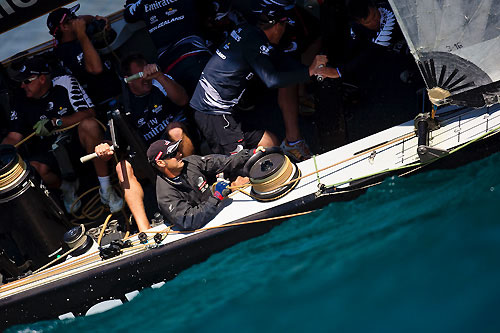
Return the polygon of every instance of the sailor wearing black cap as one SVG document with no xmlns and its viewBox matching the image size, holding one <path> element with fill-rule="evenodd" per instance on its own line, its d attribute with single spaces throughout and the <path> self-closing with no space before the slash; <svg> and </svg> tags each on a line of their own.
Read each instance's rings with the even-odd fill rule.
<svg viewBox="0 0 500 333">
<path fill-rule="evenodd" d="M 217 215 L 221 208 L 220 203 L 231 191 L 227 188 L 230 182 L 223 180 L 216 181 L 216 175 L 225 172 L 235 176 L 241 171 L 245 163 L 252 155 L 251 151 L 245 150 L 229 157 L 222 155 L 210 155 L 204 156 L 192 155 L 184 158 L 178 148 L 181 141 L 173 142 L 165 140 L 159 140 L 151 144 L 147 152 L 148 159 L 158 172 L 156 187 L 157 202 L 162 213 L 169 222 L 184 230 L 194 230 L 202 227 Z M 247 178 L 238 177 L 233 185 L 240 185 L 247 181 Z"/>
<path fill-rule="evenodd" d="M 60 188 L 63 193 L 63 200 L 67 212 L 78 210 L 81 201 L 76 201 L 77 182 L 73 175 L 61 180 L 58 170 L 57 162 L 51 152 L 54 142 L 60 139 L 54 140 L 56 131 L 79 123 L 77 128 L 68 131 L 76 148 L 83 147 L 87 153 L 93 152 L 95 146 L 101 142 L 103 133 L 94 116 L 93 104 L 83 89 L 75 78 L 67 75 L 51 78 L 51 70 L 46 61 L 40 56 L 25 60 L 13 75 L 13 79 L 20 82 L 26 98 L 20 98 L 14 101 L 14 107 L 11 111 L 11 116 L 9 125 L 10 131 L 2 143 L 14 145 L 30 134 L 34 130 L 38 137 L 30 140 L 32 154 L 28 156 L 31 164 L 38 172 L 47 186 L 51 188 Z M 109 205 L 113 212 L 120 210 L 123 205 L 123 201 L 114 191 L 110 185 L 108 167 L 104 161 L 96 160 L 94 167 L 101 183 L 101 201 Z"/>
<path fill-rule="evenodd" d="M 93 101 L 98 105 L 105 102 L 121 93 L 121 88 L 118 76 L 113 72 L 110 60 L 103 60 L 92 43 L 89 34 L 89 26 L 96 26 L 100 24 L 104 29 L 109 29 L 107 22 L 107 18 L 99 16 L 93 16 L 87 15 L 77 16 L 76 13 L 81 6 L 78 4 L 70 8 L 58 8 L 49 14 L 47 20 L 47 25 L 49 32 L 56 39 L 57 44 L 54 50 L 57 57 L 62 63 L 65 68 L 67 74 L 75 76 L 86 88 Z"/>
<path fill-rule="evenodd" d="M 258 146 L 275 146 L 280 144 L 273 134 L 263 129 L 245 129 L 240 122 L 233 116 L 233 108 L 239 101 L 247 86 L 247 82 L 256 74 L 269 88 L 279 88 L 306 81 L 313 75 L 321 75 L 325 77 L 338 77 L 338 74 L 333 75 L 323 67 L 327 61 L 326 56 L 317 56 L 309 68 L 298 63 L 283 69 L 279 67 L 281 63 L 288 62 L 281 55 L 275 53 L 275 45 L 279 42 L 285 31 L 287 23 L 294 23 L 288 12 L 294 7 L 295 0 L 256 0 L 254 9 L 255 19 L 254 25 L 246 24 L 232 31 L 227 40 L 220 46 L 207 64 L 203 71 L 193 96 L 189 104 L 195 111 L 195 119 L 198 126 L 205 137 L 212 151 L 223 154 L 229 154 L 238 150 L 240 146 L 244 148 L 254 148 Z M 294 124 L 298 126 L 297 114 L 283 113 L 285 124 Z"/>
</svg>

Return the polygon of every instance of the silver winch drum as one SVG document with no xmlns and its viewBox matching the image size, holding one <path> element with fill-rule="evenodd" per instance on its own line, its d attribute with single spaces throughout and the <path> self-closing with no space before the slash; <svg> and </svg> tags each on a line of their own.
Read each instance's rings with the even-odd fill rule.
<svg viewBox="0 0 500 333">
<path fill-rule="evenodd" d="M 6 256 L 18 266 L 30 261 L 30 269 L 38 268 L 51 261 L 62 249 L 61 244 L 62 237 L 67 228 L 68 223 L 63 212 L 56 203 L 49 195 L 47 190 L 42 186 L 29 165 L 23 161 L 14 146 L 8 145 L 0 145 L 0 247 L 3 251 L 1 255 Z"/>
<path fill-rule="evenodd" d="M 301 175 L 300 169 L 285 155 L 279 147 L 267 148 L 265 152 L 258 152 L 249 160 L 245 166 L 249 178 L 252 185 L 251 194 L 257 201 L 270 201 L 279 199 L 291 191 L 300 181 L 296 179 Z"/>
</svg>

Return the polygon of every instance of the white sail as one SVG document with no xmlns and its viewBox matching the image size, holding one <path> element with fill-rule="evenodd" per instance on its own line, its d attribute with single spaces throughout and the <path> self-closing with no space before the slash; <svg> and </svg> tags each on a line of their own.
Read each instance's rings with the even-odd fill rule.
<svg viewBox="0 0 500 333">
<path fill-rule="evenodd" d="M 500 0 L 389 0 L 410 48 L 415 58 L 429 90 L 438 90 L 443 92 L 443 101 L 473 106 L 480 106 L 498 103 L 500 98 Z"/>
</svg>

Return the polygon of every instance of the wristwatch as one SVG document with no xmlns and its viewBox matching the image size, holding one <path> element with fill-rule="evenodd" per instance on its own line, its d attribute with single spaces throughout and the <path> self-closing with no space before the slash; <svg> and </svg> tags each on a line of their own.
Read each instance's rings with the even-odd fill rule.
<svg viewBox="0 0 500 333">
<path fill-rule="evenodd" d="M 59 119 L 55 119 L 54 124 L 56 127 L 61 127 L 63 124 L 63 122 L 61 118 L 57 118 Z"/>
</svg>

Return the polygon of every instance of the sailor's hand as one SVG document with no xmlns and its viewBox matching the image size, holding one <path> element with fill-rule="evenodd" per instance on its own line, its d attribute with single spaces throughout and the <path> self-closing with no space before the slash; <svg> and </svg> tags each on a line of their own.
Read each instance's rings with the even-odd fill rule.
<svg viewBox="0 0 500 333">
<path fill-rule="evenodd" d="M 325 67 L 328 61 L 328 59 L 326 55 L 316 55 L 312 63 L 309 67 L 309 76 L 318 75 L 321 73 L 319 73 L 320 69 Z"/>
<path fill-rule="evenodd" d="M 104 20 L 106 23 L 105 30 L 109 30 L 111 28 L 109 22 L 108 18 L 106 17 L 101 16 L 97 15 L 95 17 L 96 20 Z"/>
<path fill-rule="evenodd" d="M 49 136 L 54 133 L 55 128 L 51 121 L 48 119 L 40 119 L 33 127 L 34 131 L 37 136 Z"/>
<path fill-rule="evenodd" d="M 105 143 L 100 143 L 102 144 L 97 145 L 94 150 L 98 157 L 103 160 L 106 161 L 110 159 L 114 153 L 109 144 Z"/>
<path fill-rule="evenodd" d="M 259 146 L 254 150 L 254 154 L 255 154 L 260 151 L 265 152 L 265 148 L 263 146 Z"/>
<path fill-rule="evenodd" d="M 321 77 L 322 79 L 326 78 L 330 78 L 335 79 L 342 77 L 338 68 L 320 66 L 320 68 L 318 68 L 317 74 L 314 74 L 318 77 Z"/>
<path fill-rule="evenodd" d="M 231 183 L 231 187 L 239 187 L 246 184 L 250 182 L 249 177 L 243 177 L 239 176 Z"/>
<path fill-rule="evenodd" d="M 86 33 L 86 23 L 84 19 L 79 17 L 70 21 L 71 25 L 71 26 L 77 37 L 79 39 L 83 36 L 87 36 Z"/>
<path fill-rule="evenodd" d="M 227 180 L 221 180 L 216 183 L 212 185 L 212 192 L 214 196 L 215 197 L 221 201 L 228 196 L 231 192 L 230 188 L 229 190 L 228 188 L 230 184 Z"/>
<path fill-rule="evenodd" d="M 143 71 L 143 79 L 146 80 L 150 80 L 157 79 L 162 76 L 164 75 L 156 64 L 148 64 L 144 66 Z"/>
</svg>

